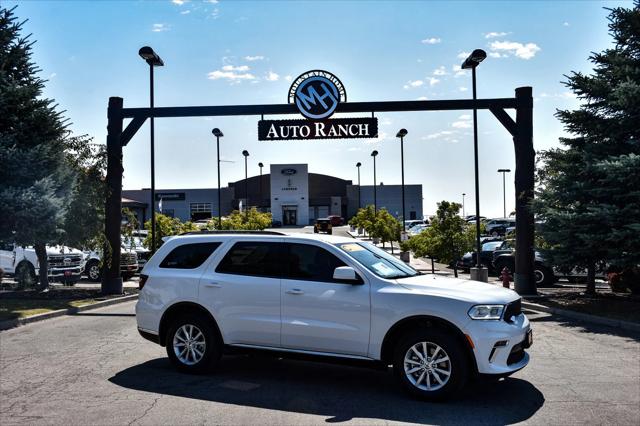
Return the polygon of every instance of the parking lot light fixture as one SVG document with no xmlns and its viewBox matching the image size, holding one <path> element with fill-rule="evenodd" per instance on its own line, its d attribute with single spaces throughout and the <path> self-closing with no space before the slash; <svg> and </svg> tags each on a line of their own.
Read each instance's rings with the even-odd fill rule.
<svg viewBox="0 0 640 426">
<path fill-rule="evenodd" d="M 465 197 L 466 193 L 462 193 L 462 210 L 463 208 L 462 214 L 463 218 L 465 218 L 466 220 L 465 207 Z"/>
<path fill-rule="evenodd" d="M 356 164 L 358 176 L 358 211 L 361 207 L 361 189 L 360 176 L 360 172 L 361 162 L 359 162 Z"/>
<path fill-rule="evenodd" d="M 245 211 L 245 215 L 248 221 L 248 204 L 249 206 L 248 197 L 248 183 L 247 160 L 249 155 L 250 155 L 248 151 L 243 149 L 242 154 L 245 159 Z"/>
<path fill-rule="evenodd" d="M 155 253 L 156 248 L 155 227 L 155 158 L 154 135 L 154 67 L 159 66 L 164 66 L 164 62 L 154 50 L 150 46 L 145 46 L 139 49 L 139 56 L 149 65 L 150 79 L 150 127 L 150 153 L 151 195 L 151 253 Z"/>
<path fill-rule="evenodd" d="M 401 156 L 401 183 L 402 205 L 402 217 L 403 231 L 406 231 L 406 225 L 405 204 L 405 196 L 404 173 L 404 164 L 403 145 L 403 141 L 404 137 L 408 134 L 407 130 L 403 128 L 398 131 L 396 137 L 400 138 Z"/>
<path fill-rule="evenodd" d="M 378 150 L 373 150 L 375 151 L 372 151 L 371 155 L 373 158 L 373 165 L 374 165 L 373 169 L 374 175 L 373 174 L 374 180 L 373 185 L 374 205 L 374 214 L 377 215 L 377 204 L 376 183 L 376 158 L 378 154 Z"/>
<path fill-rule="evenodd" d="M 214 128 L 211 133 L 216 137 L 217 159 L 217 191 L 218 213 L 218 230 L 222 229 L 221 220 L 221 192 L 220 184 L 221 186 L 220 171 L 220 158 L 219 141 L 220 137 L 225 136 L 219 128 Z"/>
<path fill-rule="evenodd" d="M 260 171 L 260 181 L 259 185 L 260 199 L 258 205 L 259 207 L 263 201 L 263 191 L 262 174 L 262 170 L 264 166 L 265 165 L 261 162 L 258 163 L 258 164 Z"/>
<path fill-rule="evenodd" d="M 474 104 L 473 114 L 474 155 L 475 183 L 476 225 L 476 252 L 481 253 L 480 226 L 480 212 L 479 189 L 478 141 L 477 118 L 477 109 Z M 476 49 L 467 57 L 461 66 L 462 69 L 471 69 L 472 73 L 472 93 L 474 102 L 477 98 L 476 85 L 476 68 L 487 56 L 485 51 L 481 49 Z M 476 268 L 481 269 L 480 255 L 476 256 L 476 257 Z"/>
<path fill-rule="evenodd" d="M 509 169 L 498 169 L 497 171 L 498 173 L 502 173 L 503 181 L 503 217 L 507 218 L 506 211 L 506 192 L 505 179 L 505 175 L 506 173 L 510 173 L 512 171 Z"/>
</svg>

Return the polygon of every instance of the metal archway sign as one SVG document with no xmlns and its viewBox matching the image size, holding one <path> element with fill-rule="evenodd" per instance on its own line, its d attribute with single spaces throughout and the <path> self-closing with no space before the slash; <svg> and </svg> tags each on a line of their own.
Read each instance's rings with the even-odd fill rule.
<svg viewBox="0 0 640 426">
<path fill-rule="evenodd" d="M 334 113 L 364 113 L 372 115 L 377 112 L 403 112 L 467 110 L 489 110 L 513 137 L 516 164 L 515 171 L 516 218 L 515 288 L 519 294 L 535 294 L 534 263 L 534 217 L 530 206 L 534 195 L 535 152 L 533 146 L 533 100 L 531 87 L 516 88 L 515 97 L 487 99 L 395 101 L 372 102 L 346 102 L 346 92 L 337 77 L 333 80 L 330 73 L 318 70 L 301 75 L 313 73 L 312 77 L 318 77 L 306 86 L 307 92 L 300 102 L 295 102 L 296 90 L 304 84 L 304 79 L 296 79 L 290 90 L 289 104 L 166 107 L 146 108 L 123 108 L 123 98 L 110 96 L 108 105 L 107 164 L 106 182 L 108 187 L 105 209 L 105 232 L 108 246 L 119 247 L 121 239 L 120 229 L 122 182 L 123 168 L 122 163 L 123 149 L 148 118 L 219 116 L 255 116 L 301 114 L 300 103 L 307 109 L 309 120 L 283 120 L 290 121 L 330 120 L 330 115 Z M 120 274 L 120 250 L 114 250 L 110 264 L 105 266 L 101 291 L 106 294 L 121 294 L 123 286 Z M 329 114 L 325 116 L 315 108 L 314 101 L 324 97 Z M 515 108 L 516 116 L 515 122 L 506 110 Z M 132 119 L 124 129 L 125 119 Z M 374 130 L 377 137 L 377 121 Z"/>
</svg>

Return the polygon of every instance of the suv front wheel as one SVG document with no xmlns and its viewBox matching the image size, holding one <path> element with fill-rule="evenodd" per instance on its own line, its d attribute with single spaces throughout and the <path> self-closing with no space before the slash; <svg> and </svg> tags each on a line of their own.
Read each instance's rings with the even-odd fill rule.
<svg viewBox="0 0 640 426">
<path fill-rule="evenodd" d="M 400 341 L 396 348 L 394 359 L 394 367 L 395 373 L 403 388 L 411 394 L 425 400 L 436 401 L 448 399 L 463 387 L 468 377 L 468 367 L 463 355 L 463 350 L 456 340 L 439 330 L 418 330 L 405 335 Z"/>
<path fill-rule="evenodd" d="M 190 315 L 175 320 L 169 328 L 166 341 L 166 350 L 169 358 L 172 363 L 178 370 L 189 373 L 200 373 L 205 372 L 214 366 L 220 358 L 221 354 L 221 342 L 212 325 L 200 316 L 194 316 Z"/>
</svg>

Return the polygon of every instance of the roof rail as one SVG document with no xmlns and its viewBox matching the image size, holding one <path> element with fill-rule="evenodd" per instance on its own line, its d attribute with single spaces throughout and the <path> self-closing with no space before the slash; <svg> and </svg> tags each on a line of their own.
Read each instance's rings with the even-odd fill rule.
<svg viewBox="0 0 640 426">
<path fill-rule="evenodd" d="M 215 235 L 235 234 L 246 235 L 279 235 L 283 236 L 288 234 L 276 231 L 270 231 L 248 230 L 203 230 L 201 231 L 192 231 L 183 233 L 178 235 L 206 235 L 210 234 Z"/>
</svg>

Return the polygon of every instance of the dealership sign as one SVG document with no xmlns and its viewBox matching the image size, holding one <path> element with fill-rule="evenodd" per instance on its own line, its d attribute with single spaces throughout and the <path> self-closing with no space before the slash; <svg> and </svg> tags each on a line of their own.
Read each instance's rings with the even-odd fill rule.
<svg viewBox="0 0 640 426">
<path fill-rule="evenodd" d="M 258 124 L 258 139 L 263 141 L 284 140 L 323 139 L 378 138 L 378 123 L 377 118 L 346 118 L 330 119 L 339 104 L 347 99 L 346 91 L 341 81 L 334 75 L 326 71 L 314 70 L 303 74 L 294 80 L 289 90 L 288 100 L 290 104 L 295 104 L 302 115 L 308 119 L 304 120 L 261 120 Z"/>
</svg>

